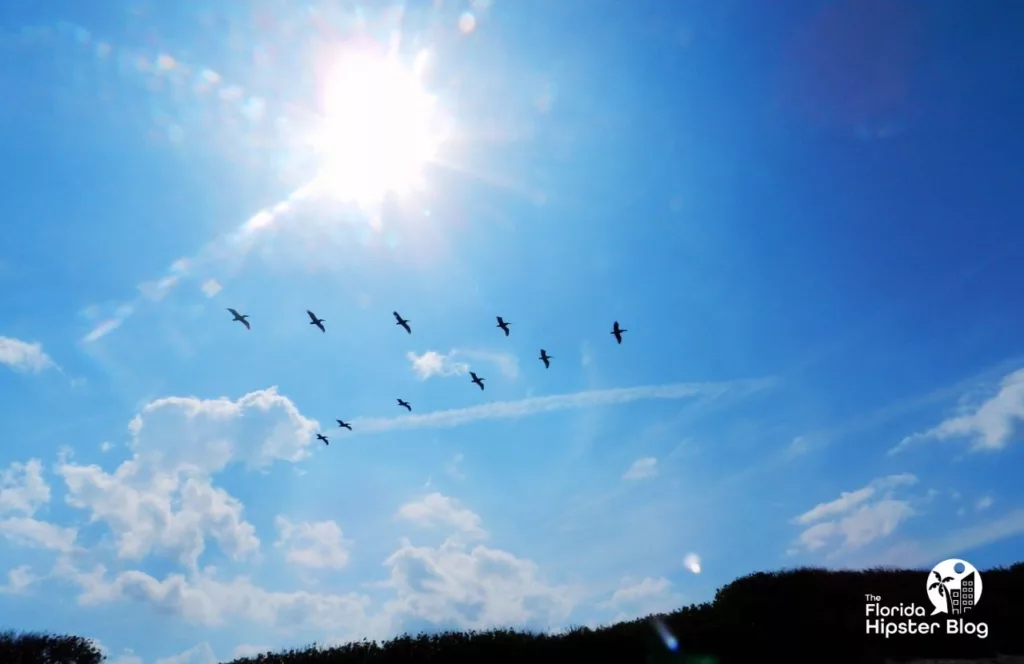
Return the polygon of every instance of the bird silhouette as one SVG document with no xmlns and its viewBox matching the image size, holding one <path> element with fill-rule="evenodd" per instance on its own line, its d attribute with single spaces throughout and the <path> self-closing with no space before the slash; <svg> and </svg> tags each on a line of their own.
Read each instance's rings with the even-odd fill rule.
<svg viewBox="0 0 1024 664">
<path fill-rule="evenodd" d="M 546 353 L 546 349 L 540 349 L 540 355 L 539 359 L 544 363 L 545 368 L 549 368 L 550 364 L 550 360 L 554 358 Z"/>
<path fill-rule="evenodd" d="M 338 424 L 340 428 L 345 428 L 351 431 L 352 429 L 351 424 L 347 423 L 342 420 L 339 419 L 335 421 L 338 423 Z"/>
<path fill-rule="evenodd" d="M 510 333 L 509 327 L 510 323 L 503 320 L 502 316 L 497 316 L 497 327 L 501 328 L 504 332 L 505 336 L 508 337 Z"/>
<path fill-rule="evenodd" d="M 317 433 L 317 439 L 323 441 L 325 445 L 329 446 L 329 441 L 328 437 L 321 433 Z"/>
<path fill-rule="evenodd" d="M 242 323 L 247 329 L 251 329 L 250 324 L 247 319 L 249 315 L 243 315 L 238 313 L 235 309 L 231 308 L 226 308 L 233 316 L 233 321 L 238 321 Z"/>
<path fill-rule="evenodd" d="M 400 398 L 397 400 L 398 406 L 406 408 L 410 413 L 411 411 L 411 405 L 407 402 Z"/>
<path fill-rule="evenodd" d="M 409 325 L 410 320 L 403 319 L 399 313 L 396 310 L 393 314 L 397 322 L 395 324 L 402 326 L 407 332 L 407 333 L 411 334 L 411 329 Z"/>
<path fill-rule="evenodd" d="M 478 376 L 473 372 L 471 370 L 470 374 L 472 379 L 472 382 L 479 386 L 480 390 L 484 390 L 484 386 L 483 382 L 485 379 Z"/>
<path fill-rule="evenodd" d="M 307 310 L 307 313 L 310 319 L 310 324 L 315 325 L 323 332 L 325 332 L 325 328 L 323 324 L 324 320 L 319 318 L 311 311 Z"/>
<path fill-rule="evenodd" d="M 615 321 L 612 329 L 611 334 L 615 336 L 618 344 L 622 344 L 622 333 L 629 331 L 628 330 L 621 328 L 618 321 Z"/>
</svg>

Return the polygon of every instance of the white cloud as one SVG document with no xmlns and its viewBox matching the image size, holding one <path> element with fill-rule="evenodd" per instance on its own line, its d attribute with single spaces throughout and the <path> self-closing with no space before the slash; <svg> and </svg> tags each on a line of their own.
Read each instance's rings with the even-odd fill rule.
<svg viewBox="0 0 1024 664">
<path fill-rule="evenodd" d="M 276 544 L 287 548 L 286 558 L 289 562 L 308 567 L 321 569 L 326 568 L 340 569 L 346 566 L 349 560 L 349 549 L 351 542 L 344 539 L 340 526 L 332 520 L 317 522 L 307 522 L 294 524 L 284 517 L 278 516 L 275 521 L 279 534 L 279 538 Z"/>
<path fill-rule="evenodd" d="M 42 476 L 43 469 L 42 462 L 38 459 L 31 459 L 26 463 L 14 462 L 0 474 L 0 513 L 20 513 L 30 517 L 39 507 L 48 503 L 51 497 L 49 486 Z"/>
<path fill-rule="evenodd" d="M 408 352 L 407 356 L 414 372 L 420 380 L 426 380 L 434 376 L 446 377 L 467 375 L 469 370 L 469 363 L 452 360 L 451 353 L 444 355 L 432 350 L 419 355 L 413 352 Z"/>
<path fill-rule="evenodd" d="M 27 517 L 10 517 L 0 521 L 0 535 L 9 540 L 20 545 L 66 552 L 72 551 L 77 535 L 76 529 L 61 527 L 54 524 Z"/>
<path fill-rule="evenodd" d="M 201 291 L 208 297 L 213 297 L 219 293 L 222 289 L 221 284 L 215 279 L 212 278 L 205 281 L 201 286 Z"/>
<path fill-rule="evenodd" d="M 984 496 L 978 500 L 975 506 L 978 511 L 982 511 L 988 509 L 994 503 L 994 499 L 990 496 Z"/>
<path fill-rule="evenodd" d="M 0 516 L 4 517 L 0 522 L 0 536 L 19 545 L 62 551 L 72 551 L 77 534 L 76 529 L 62 527 L 34 518 L 36 511 L 51 500 L 50 487 L 42 475 L 42 463 L 37 459 L 32 459 L 25 463 L 14 462 L 0 474 Z"/>
<path fill-rule="evenodd" d="M 0 336 L 0 363 L 16 371 L 37 373 L 49 368 L 57 368 L 57 366 L 48 355 L 44 352 L 40 343 L 31 343 L 12 338 Z"/>
<path fill-rule="evenodd" d="M 517 357 L 509 353 L 470 349 L 454 349 L 445 354 L 430 350 L 420 355 L 412 352 L 406 353 L 415 374 L 422 380 L 436 376 L 441 377 L 462 376 L 467 375 L 475 363 L 487 364 L 499 371 L 506 379 L 513 380 L 519 376 L 519 363 Z M 476 368 L 475 370 L 482 373 L 484 369 Z"/>
<path fill-rule="evenodd" d="M 1002 450 L 1010 443 L 1019 421 L 1024 419 L 1024 369 L 1020 369 L 1004 377 L 1000 383 L 997 393 L 973 408 L 961 408 L 964 412 L 943 421 L 931 429 L 908 436 L 889 451 L 890 455 L 896 454 L 915 444 L 930 440 L 941 441 L 952 439 L 968 439 L 970 452 Z"/>
<path fill-rule="evenodd" d="M 428 495 L 419 500 L 408 503 L 400 507 L 397 513 L 398 517 L 423 528 L 432 528 L 445 527 L 455 529 L 460 533 L 473 538 L 481 538 L 486 537 L 486 532 L 482 529 L 480 517 L 472 511 L 462 506 L 457 500 L 435 492 Z"/>
<path fill-rule="evenodd" d="M 242 518 L 242 504 L 223 489 L 214 486 L 208 477 L 161 470 L 136 457 L 121 464 L 112 475 L 95 465 L 83 466 L 65 462 L 58 465 L 56 472 L 63 477 L 67 487 L 66 501 L 70 506 L 90 511 L 90 521 L 105 523 L 115 536 L 118 556 L 130 560 L 139 560 L 154 553 L 165 553 L 174 557 L 182 564 L 194 568 L 206 547 L 206 538 L 212 538 L 227 555 L 241 560 L 259 549 L 254 527 Z"/>
<path fill-rule="evenodd" d="M 683 567 L 694 574 L 700 574 L 702 570 L 702 565 L 701 558 L 695 553 L 689 553 L 684 558 L 683 563 Z"/>
<path fill-rule="evenodd" d="M 898 474 L 876 479 L 864 487 L 850 492 L 842 492 L 838 499 L 820 504 L 793 519 L 794 524 L 807 526 L 800 535 L 793 553 L 802 550 L 810 552 L 821 551 L 831 548 L 830 556 L 860 548 L 872 542 L 890 536 L 902 522 L 917 513 L 908 500 L 897 499 L 892 496 L 897 488 L 914 485 L 918 479 L 910 474 Z"/>
<path fill-rule="evenodd" d="M 18 594 L 22 593 L 38 580 L 29 565 L 22 565 L 8 571 L 7 575 L 8 581 L 0 589 L 0 594 Z"/>
<path fill-rule="evenodd" d="M 303 416 L 291 400 L 277 392 L 276 386 L 248 393 L 235 401 L 225 398 L 201 400 L 195 397 L 165 397 L 146 404 L 129 426 L 133 438 L 130 445 L 137 456 L 165 469 L 189 468 L 215 473 L 233 462 L 241 462 L 252 468 L 263 468 L 278 460 L 296 462 L 307 458 L 319 423 Z"/>
<path fill-rule="evenodd" d="M 357 434 L 379 433 L 404 429 L 437 428 L 450 428 L 482 420 L 519 418 L 541 413 L 580 408 L 587 408 L 657 399 L 679 399 L 691 397 L 704 397 L 717 398 L 729 393 L 745 394 L 764 389 L 772 384 L 771 379 L 763 379 L 716 383 L 688 383 L 594 390 L 575 393 L 535 397 L 514 401 L 498 401 L 471 407 L 400 416 L 392 418 L 355 418 L 353 425 Z"/>
<path fill-rule="evenodd" d="M 478 545 L 471 548 L 459 540 L 449 538 L 439 548 L 415 547 L 406 539 L 384 563 L 390 570 L 390 579 L 386 585 L 395 591 L 396 597 L 386 603 L 385 608 L 392 631 L 417 631 L 425 622 L 440 627 L 454 626 L 460 629 L 486 629 L 497 625 L 531 629 L 545 629 L 566 620 L 573 607 L 575 594 L 571 588 L 549 586 L 539 578 L 539 570 L 534 563 L 507 552 Z"/>
<path fill-rule="evenodd" d="M 102 453 L 106 453 L 113 449 L 114 445 L 108 441 L 105 441 L 100 444 L 100 450 Z"/>
<path fill-rule="evenodd" d="M 395 593 L 372 613 L 370 597 L 358 593 L 304 592 L 277 592 L 258 587 L 245 575 L 229 580 L 219 580 L 215 569 L 193 570 L 187 574 L 171 573 L 161 580 L 137 569 L 110 574 L 102 564 L 85 571 L 69 557 L 60 558 L 51 575 L 77 585 L 79 605 L 94 606 L 128 600 L 146 604 L 159 613 L 177 616 L 196 624 L 215 626 L 244 621 L 280 629 L 298 628 L 321 630 L 339 640 L 358 638 L 385 638 L 404 631 L 418 631 L 428 624 L 453 629 L 484 629 L 501 625 L 540 630 L 565 621 L 581 593 L 573 587 L 549 585 L 542 580 L 535 564 L 505 551 L 481 546 L 470 546 L 461 531 L 435 548 L 415 546 L 406 538 L 382 564 L 388 569 L 387 580 L 369 584 Z M 447 526 L 459 531 L 480 529 L 474 514 L 450 500 L 428 501 L 443 517 L 427 524 Z M 425 513 L 411 510 L 414 518 Z"/>
<path fill-rule="evenodd" d="M 297 461 L 305 458 L 317 423 L 302 416 L 291 401 L 272 388 L 245 395 L 235 402 L 225 398 L 206 400 L 190 397 L 169 397 L 147 403 L 129 425 L 131 457 L 110 474 L 96 465 L 80 465 L 62 459 L 56 470 L 67 486 L 66 503 L 89 512 L 91 521 L 105 523 L 114 535 L 119 558 L 137 561 L 153 554 L 168 554 L 193 570 L 210 539 L 231 559 L 242 560 L 256 553 L 260 545 L 253 526 L 242 517 L 242 503 L 212 482 L 211 475 L 236 462 L 259 468 L 278 460 Z"/>
<path fill-rule="evenodd" d="M 638 480 L 651 478 L 656 476 L 658 471 L 658 460 L 654 457 L 644 457 L 635 460 L 628 470 L 623 474 L 623 479 L 630 480 Z"/>
</svg>

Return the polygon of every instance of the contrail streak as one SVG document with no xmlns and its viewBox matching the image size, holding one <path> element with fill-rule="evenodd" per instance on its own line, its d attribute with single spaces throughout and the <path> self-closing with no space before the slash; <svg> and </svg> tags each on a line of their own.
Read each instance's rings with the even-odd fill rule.
<svg viewBox="0 0 1024 664">
<path fill-rule="evenodd" d="M 597 390 L 529 398 L 515 401 L 499 401 L 466 408 L 446 410 L 388 418 L 356 418 L 353 422 L 355 433 L 380 433 L 405 429 L 436 428 L 451 428 L 477 421 L 497 419 L 511 419 L 549 412 L 629 403 L 637 401 L 658 399 L 669 400 L 697 397 L 718 398 L 728 393 L 749 394 L 772 386 L 775 381 L 771 378 L 699 383 L 680 383 Z"/>
</svg>

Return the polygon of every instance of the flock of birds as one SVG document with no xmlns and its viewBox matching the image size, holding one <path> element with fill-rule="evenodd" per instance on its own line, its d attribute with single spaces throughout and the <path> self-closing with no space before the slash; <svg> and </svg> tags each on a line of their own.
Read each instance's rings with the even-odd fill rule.
<svg viewBox="0 0 1024 664">
<path fill-rule="evenodd" d="M 233 321 L 239 322 L 245 326 L 247 330 L 251 329 L 248 314 L 241 314 L 233 308 L 226 308 L 233 315 Z M 325 320 L 317 317 L 314 312 L 307 310 L 306 312 L 310 320 L 309 324 L 318 327 L 322 333 L 327 331 L 324 325 Z M 396 325 L 401 326 L 408 334 L 412 334 L 412 330 L 409 324 L 410 320 L 403 318 L 396 310 L 393 314 L 396 321 Z M 629 331 L 621 327 L 618 321 L 614 321 L 611 333 L 615 338 L 618 344 L 622 344 L 622 333 Z M 500 316 L 496 316 L 497 326 L 503 331 L 507 338 L 510 334 L 509 323 Z M 475 372 L 469 371 L 471 381 L 483 391 L 485 378 L 478 376 Z M 550 360 L 554 358 L 548 354 L 546 350 L 542 348 L 538 359 L 542 361 L 546 369 L 550 367 Z M 412 409 L 410 403 L 398 397 L 397 405 L 404 408 L 411 413 Z M 337 419 L 338 427 L 353 431 L 350 423 Z M 318 433 L 316 437 L 326 445 L 330 445 L 328 437 L 322 433 Z"/>
</svg>

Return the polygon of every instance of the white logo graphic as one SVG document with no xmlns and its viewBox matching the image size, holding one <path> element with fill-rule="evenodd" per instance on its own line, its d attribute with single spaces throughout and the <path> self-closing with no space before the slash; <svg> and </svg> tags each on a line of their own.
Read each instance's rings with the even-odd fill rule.
<svg viewBox="0 0 1024 664">
<path fill-rule="evenodd" d="M 927 584 L 928 597 L 934 607 L 933 616 L 939 613 L 945 613 L 951 615 L 961 615 L 971 610 L 980 600 L 982 593 L 982 580 L 979 571 L 970 563 L 964 560 L 954 558 L 940 561 L 929 574 Z"/>
</svg>

